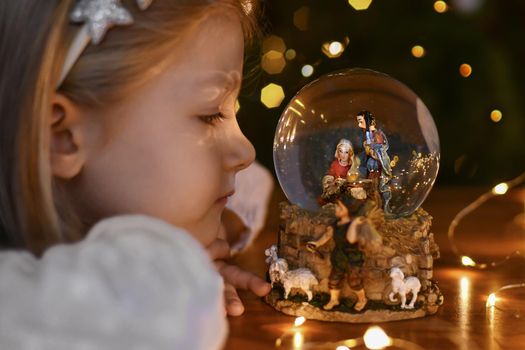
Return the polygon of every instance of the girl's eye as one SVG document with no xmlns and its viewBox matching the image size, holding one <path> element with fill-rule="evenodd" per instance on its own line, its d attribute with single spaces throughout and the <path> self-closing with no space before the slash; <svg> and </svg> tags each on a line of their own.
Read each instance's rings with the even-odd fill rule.
<svg viewBox="0 0 525 350">
<path fill-rule="evenodd" d="M 218 122 L 224 119 L 226 117 L 220 112 L 217 113 L 209 115 L 204 115 L 199 117 L 204 123 L 208 124 L 213 125 Z"/>
</svg>

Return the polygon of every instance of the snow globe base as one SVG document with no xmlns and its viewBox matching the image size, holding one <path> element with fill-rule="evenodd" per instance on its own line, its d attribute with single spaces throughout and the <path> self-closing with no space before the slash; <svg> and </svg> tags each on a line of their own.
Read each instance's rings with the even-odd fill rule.
<svg viewBox="0 0 525 350">
<path fill-rule="evenodd" d="M 264 300 L 276 309 L 286 314 L 324 321 L 358 323 L 382 322 L 418 318 L 436 313 L 443 302 L 443 297 L 433 277 L 434 260 L 439 258 L 439 249 L 430 230 L 432 217 L 420 207 L 411 216 L 395 218 L 387 216 L 374 199 L 374 186 L 367 188 L 367 199 L 361 200 L 345 196 L 345 183 L 340 183 L 337 190 L 325 191 L 322 197 L 336 200 L 322 206 L 319 211 L 311 212 L 285 202 L 281 203 L 281 222 L 277 245 L 266 250 L 272 290 Z M 338 223 L 337 203 L 344 203 L 354 220 L 347 230 L 350 234 L 355 234 L 359 248 L 364 254 L 357 270 L 333 268 L 339 264 L 333 256 L 340 253 L 332 240 L 315 249 L 308 243 L 317 240 Z M 365 306 L 356 308 L 360 293 Z M 417 288 L 411 290 L 410 282 L 415 282 Z M 335 293 L 338 299 L 329 305 Z M 398 269 L 403 275 L 396 276 Z"/>
</svg>

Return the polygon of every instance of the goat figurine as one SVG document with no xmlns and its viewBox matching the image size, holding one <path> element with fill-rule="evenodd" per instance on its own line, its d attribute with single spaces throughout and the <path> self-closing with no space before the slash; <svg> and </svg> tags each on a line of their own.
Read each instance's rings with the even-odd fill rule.
<svg viewBox="0 0 525 350">
<path fill-rule="evenodd" d="M 392 279 L 392 291 L 389 295 L 390 301 L 395 302 L 398 300 L 394 298 L 394 294 L 399 294 L 401 298 L 401 309 L 413 309 L 416 299 L 421 287 L 421 284 L 418 278 L 412 276 L 410 277 L 404 278 L 404 275 L 400 268 L 396 267 L 393 267 L 390 272 L 390 276 Z M 412 297 L 410 302 L 407 306 L 406 301 L 406 296 L 408 293 L 412 293 Z"/>
</svg>

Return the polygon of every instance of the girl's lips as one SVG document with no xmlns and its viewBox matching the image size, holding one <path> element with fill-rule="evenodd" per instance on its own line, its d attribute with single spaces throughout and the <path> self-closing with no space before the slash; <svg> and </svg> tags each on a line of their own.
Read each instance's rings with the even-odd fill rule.
<svg viewBox="0 0 525 350">
<path fill-rule="evenodd" d="M 216 202 L 222 204 L 226 204 L 229 197 L 231 197 L 234 193 L 235 191 L 232 190 L 225 195 L 219 198 L 218 198 Z"/>
</svg>

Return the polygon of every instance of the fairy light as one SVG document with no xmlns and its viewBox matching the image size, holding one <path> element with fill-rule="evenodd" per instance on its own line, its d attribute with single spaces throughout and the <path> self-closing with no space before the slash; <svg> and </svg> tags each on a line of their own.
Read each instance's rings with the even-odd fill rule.
<svg viewBox="0 0 525 350">
<path fill-rule="evenodd" d="M 493 267 L 497 266 L 509 260 L 513 256 L 522 256 L 519 250 L 515 251 L 511 254 L 505 256 L 503 260 L 499 261 L 493 261 L 489 263 L 478 263 L 469 257 L 463 254 L 461 254 L 455 242 L 455 230 L 463 218 L 464 218 L 473 212 L 490 199 L 496 196 L 500 196 L 505 194 L 512 188 L 525 182 L 525 172 L 517 177 L 509 181 L 501 183 L 495 186 L 489 191 L 480 196 L 474 201 L 458 212 L 450 224 L 448 230 L 448 239 L 453 253 L 460 257 L 461 263 L 465 266 L 480 269 L 486 269 L 488 266 Z"/>
<path fill-rule="evenodd" d="M 443 1 L 435 1 L 433 6 L 435 11 L 441 14 L 441 13 L 445 13 L 448 9 L 448 5 Z"/>
<path fill-rule="evenodd" d="M 368 349 L 373 350 L 378 350 L 393 346 L 392 347 L 415 350 L 424 350 L 419 345 L 403 339 L 389 337 L 381 327 L 377 326 L 368 327 L 363 337 L 352 339 L 345 339 L 336 341 L 314 342 L 305 342 L 305 338 L 301 326 L 306 321 L 305 317 L 300 316 L 295 319 L 292 327 L 288 328 L 275 342 L 275 348 L 289 348 L 305 350 L 331 349 L 340 350 L 349 350 L 358 347 L 364 346 Z"/>
<path fill-rule="evenodd" d="M 294 325 L 295 327 L 299 327 L 305 323 L 306 319 L 306 318 L 302 316 L 295 318 Z"/>
<path fill-rule="evenodd" d="M 414 57 L 418 58 L 422 58 L 425 54 L 426 52 L 424 48 L 420 45 L 416 45 L 412 47 L 411 52 Z"/>
<path fill-rule="evenodd" d="M 496 303 L 497 298 L 495 293 L 491 293 L 488 297 L 487 299 L 486 306 L 487 308 L 492 307 L 494 307 Z"/>
<path fill-rule="evenodd" d="M 313 66 L 306 64 L 308 65 L 304 65 L 301 70 L 301 74 L 305 77 L 309 77 L 313 74 L 314 70 Z"/>
<path fill-rule="evenodd" d="M 490 118 L 493 122 L 497 123 L 497 122 L 501 121 L 502 117 L 502 112 L 496 109 L 496 110 L 491 111 L 490 116 Z"/>
<path fill-rule="evenodd" d="M 474 260 L 468 256 L 462 256 L 461 259 L 461 263 L 465 266 L 473 267 L 477 265 L 476 264 Z"/>
<path fill-rule="evenodd" d="M 461 76 L 465 78 L 469 77 L 472 73 L 472 69 L 471 65 L 467 64 L 468 63 L 464 63 L 460 65 L 459 72 Z"/>
<path fill-rule="evenodd" d="M 388 346 L 392 346 L 392 341 L 387 335 L 381 327 L 377 326 L 373 326 L 368 328 L 364 335 L 364 341 L 365 345 L 368 349 L 377 350 L 382 349 Z"/>
<path fill-rule="evenodd" d="M 501 183 L 497 185 L 492 189 L 492 193 L 496 195 L 503 195 L 508 192 L 509 187 L 507 183 Z"/>
</svg>

